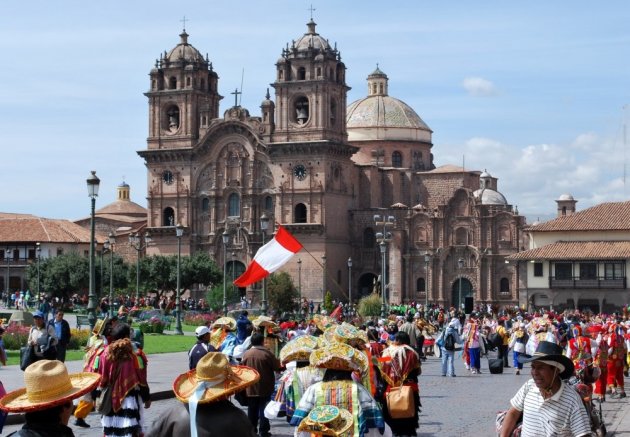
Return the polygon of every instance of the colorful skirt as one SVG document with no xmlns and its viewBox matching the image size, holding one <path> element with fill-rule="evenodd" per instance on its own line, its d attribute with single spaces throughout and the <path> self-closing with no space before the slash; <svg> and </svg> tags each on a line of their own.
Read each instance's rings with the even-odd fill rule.
<svg viewBox="0 0 630 437">
<path fill-rule="evenodd" d="M 132 390 L 127 397 L 125 397 L 122 403 L 121 408 L 117 413 L 113 412 L 105 416 L 102 416 L 101 420 L 104 432 L 104 436 L 109 437 L 134 437 L 141 436 L 143 431 L 143 407 L 140 400 L 140 396 L 138 390 Z"/>
</svg>

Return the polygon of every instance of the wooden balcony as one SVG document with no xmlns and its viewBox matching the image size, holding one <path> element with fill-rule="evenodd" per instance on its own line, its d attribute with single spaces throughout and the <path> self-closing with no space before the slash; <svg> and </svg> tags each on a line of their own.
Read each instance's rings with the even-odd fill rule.
<svg viewBox="0 0 630 437">
<path fill-rule="evenodd" d="M 583 279 L 578 277 L 558 279 L 555 277 L 549 277 L 549 284 L 550 288 L 559 289 L 626 289 L 626 277 L 618 278 L 608 278 L 602 277 Z"/>
</svg>

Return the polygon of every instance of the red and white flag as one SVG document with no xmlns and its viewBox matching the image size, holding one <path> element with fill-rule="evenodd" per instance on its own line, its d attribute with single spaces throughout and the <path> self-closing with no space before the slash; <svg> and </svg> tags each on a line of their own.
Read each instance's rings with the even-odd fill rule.
<svg viewBox="0 0 630 437">
<path fill-rule="evenodd" d="M 239 287 L 245 287 L 261 280 L 277 270 L 288 261 L 293 255 L 301 250 L 302 246 L 300 242 L 281 226 L 279 226 L 276 233 L 275 237 L 258 250 L 254 258 L 247 268 L 245 272 L 234 281 L 234 284 Z"/>
</svg>

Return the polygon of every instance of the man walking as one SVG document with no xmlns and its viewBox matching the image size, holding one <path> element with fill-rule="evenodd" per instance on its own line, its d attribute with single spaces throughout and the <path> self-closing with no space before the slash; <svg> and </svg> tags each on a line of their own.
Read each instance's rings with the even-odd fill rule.
<svg viewBox="0 0 630 437">
<path fill-rule="evenodd" d="M 270 424 L 268 419 L 264 415 L 264 410 L 274 389 L 275 379 L 275 371 L 280 370 L 280 361 L 274 356 L 272 352 L 263 346 L 264 338 L 262 334 L 258 333 L 254 333 L 251 337 L 251 343 L 252 347 L 244 353 L 241 364 L 253 368 L 260 374 L 260 380 L 255 384 L 247 388 L 246 392 L 248 399 L 248 417 L 254 429 L 258 431 L 260 437 L 270 437 Z"/>
<path fill-rule="evenodd" d="M 49 326 L 51 326 L 54 328 L 56 335 L 58 339 L 57 348 L 57 355 L 56 359 L 62 362 L 65 362 L 67 346 L 68 346 L 71 336 L 71 332 L 70 327 L 67 321 L 63 318 L 64 314 L 60 309 L 56 314 L 54 319 L 49 322 Z"/>
<path fill-rule="evenodd" d="M 197 342 L 190 350 L 188 354 L 189 358 L 189 370 L 196 369 L 198 361 L 209 352 L 215 352 L 216 350 L 213 346 L 209 344 L 210 336 L 210 329 L 206 326 L 200 326 L 196 328 L 195 333 L 197 338 Z"/>
</svg>

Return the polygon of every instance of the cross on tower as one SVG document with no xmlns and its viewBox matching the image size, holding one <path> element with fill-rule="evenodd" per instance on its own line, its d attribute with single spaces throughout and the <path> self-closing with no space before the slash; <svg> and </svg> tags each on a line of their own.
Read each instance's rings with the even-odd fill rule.
<svg viewBox="0 0 630 437">
<path fill-rule="evenodd" d="M 313 11 L 314 11 L 317 9 L 312 7 L 314 6 L 311 4 L 309 9 L 308 9 L 310 12 L 310 19 L 313 20 Z"/>
<path fill-rule="evenodd" d="M 187 30 L 185 29 L 186 23 L 186 22 L 191 20 L 188 19 L 184 16 L 182 20 L 179 21 L 182 22 L 183 22 L 183 31 Z"/>
<path fill-rule="evenodd" d="M 241 92 L 239 92 L 237 87 L 234 92 L 230 93 L 231 94 L 235 95 L 235 107 L 239 106 L 238 103 L 238 95 L 243 93 Z"/>
</svg>

